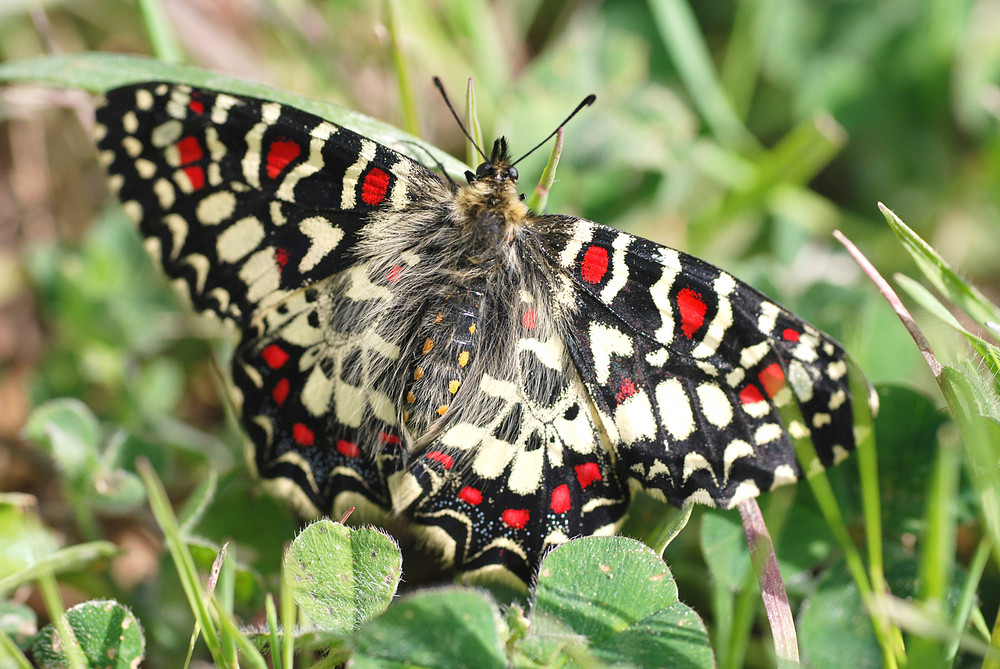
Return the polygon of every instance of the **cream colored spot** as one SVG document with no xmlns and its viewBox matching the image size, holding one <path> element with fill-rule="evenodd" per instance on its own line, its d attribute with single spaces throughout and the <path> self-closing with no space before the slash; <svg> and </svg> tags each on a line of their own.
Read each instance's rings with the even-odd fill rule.
<svg viewBox="0 0 1000 669">
<path fill-rule="evenodd" d="M 726 428 L 730 423 L 733 416 L 733 409 L 728 397 L 720 387 L 713 383 L 705 383 L 698 386 L 697 391 L 698 398 L 702 408 L 703 413 L 708 421 L 718 428 Z"/>
<path fill-rule="evenodd" d="M 276 200 L 272 200 L 269 206 L 272 223 L 276 226 L 281 226 L 285 224 L 287 220 L 284 214 L 281 201 Z"/>
<path fill-rule="evenodd" d="M 113 192 L 119 193 L 124 183 L 124 177 L 119 174 L 111 174 L 108 178 L 108 183 Z"/>
<path fill-rule="evenodd" d="M 141 221 L 143 214 L 143 209 L 139 202 L 134 200 L 130 200 L 122 204 L 123 209 L 126 213 L 133 221 L 137 222 Z"/>
<path fill-rule="evenodd" d="M 831 379 L 838 380 L 847 374 L 847 366 L 845 360 L 839 360 L 829 364 L 827 368 L 827 373 Z"/>
<path fill-rule="evenodd" d="M 247 286 L 247 300 L 252 303 L 258 303 L 265 297 L 279 289 L 280 285 L 280 272 L 271 247 L 267 247 L 253 254 L 239 270 L 239 276 Z"/>
<path fill-rule="evenodd" d="M 144 179 L 150 179 L 156 174 L 156 167 L 154 163 L 146 159 L 140 159 L 135 160 L 135 166 L 139 176 Z"/>
<path fill-rule="evenodd" d="M 781 486 L 790 484 L 797 481 L 797 477 L 793 468 L 789 465 L 781 465 L 774 469 L 773 477 L 772 489 Z"/>
<path fill-rule="evenodd" d="M 238 103 L 238 99 L 230 95 L 222 93 L 217 95 L 215 102 L 211 111 L 211 118 L 213 123 L 221 125 L 225 123 L 228 119 L 228 113 L 230 109 Z"/>
<path fill-rule="evenodd" d="M 179 120 L 173 119 L 165 122 L 154 128 L 151 133 L 150 140 L 153 146 L 161 149 L 169 146 L 173 146 L 183 134 L 183 125 Z"/>
<path fill-rule="evenodd" d="M 632 342 L 630 338 L 618 330 L 595 322 L 590 328 L 591 350 L 594 361 L 595 373 L 598 384 L 603 385 L 608 382 L 612 356 L 616 355 L 627 358 L 633 355 Z"/>
<path fill-rule="evenodd" d="M 760 306 L 760 313 L 757 325 L 759 331 L 763 334 L 769 336 L 774 331 L 776 324 L 776 320 L 780 310 L 775 304 L 768 302 L 762 302 Z"/>
<path fill-rule="evenodd" d="M 680 441 L 686 439 L 695 431 L 695 424 L 689 398 L 680 381 L 676 379 L 667 379 L 656 386 L 655 396 L 660 412 L 663 425 L 673 438 Z"/>
<path fill-rule="evenodd" d="M 669 358 L 669 354 L 666 348 L 659 348 L 647 354 L 646 359 L 647 363 L 656 367 L 661 367 L 666 364 L 666 363 Z"/>
<path fill-rule="evenodd" d="M 657 427 L 650 401 L 645 392 L 640 391 L 627 399 L 615 409 L 614 416 L 622 441 L 629 446 L 636 441 L 655 437 Z"/>
<path fill-rule="evenodd" d="M 264 228 L 260 221 L 254 217 L 248 216 L 231 225 L 218 236 L 216 245 L 219 259 L 227 263 L 235 263 L 256 249 L 265 238 Z"/>
<path fill-rule="evenodd" d="M 757 428 L 754 434 L 755 443 L 759 445 L 763 445 L 774 441 L 780 439 L 783 433 L 782 427 L 774 423 L 765 423 Z"/>
<path fill-rule="evenodd" d="M 724 481 L 728 482 L 730 472 L 732 466 L 737 460 L 747 457 L 752 457 L 754 454 L 753 448 L 747 442 L 737 439 L 731 442 L 726 448 L 724 454 L 724 461 L 725 465 L 724 474 Z"/>
<path fill-rule="evenodd" d="M 172 183 L 168 180 L 164 178 L 159 178 L 153 185 L 153 190 L 163 210 L 168 210 L 172 208 L 176 198 L 176 191 Z"/>
<path fill-rule="evenodd" d="M 331 251 L 337 247 L 344 236 L 343 230 L 339 227 L 332 224 L 327 218 L 315 216 L 303 220 L 299 225 L 300 230 L 310 241 L 309 249 L 299 265 L 299 272 L 304 273 L 314 269 Z"/>
<path fill-rule="evenodd" d="M 788 431 L 796 439 L 808 438 L 811 434 L 809 429 L 801 422 L 797 420 L 794 420 L 789 422 Z"/>
<path fill-rule="evenodd" d="M 138 89 L 135 91 L 136 103 L 136 107 L 141 110 L 147 110 L 151 108 L 154 102 L 154 98 L 151 92 L 146 89 Z"/>
<path fill-rule="evenodd" d="M 165 215 L 163 221 L 171 233 L 171 248 L 170 259 L 177 259 L 185 243 L 188 232 L 188 223 L 183 217 L 175 213 Z"/>
<path fill-rule="evenodd" d="M 142 153 L 143 147 L 142 143 L 137 138 L 130 136 L 128 136 L 122 139 L 122 145 L 127 154 L 132 158 L 136 158 Z"/>
<path fill-rule="evenodd" d="M 815 387 L 805 366 L 797 360 L 792 360 L 788 366 L 788 370 L 787 377 L 795 395 L 800 402 L 804 403 L 808 402 L 813 398 Z"/>
<path fill-rule="evenodd" d="M 199 221 L 205 225 L 216 225 L 231 216 L 236 206 L 236 198 L 234 194 L 228 191 L 219 191 L 203 198 L 196 208 L 196 215 Z"/>
<path fill-rule="evenodd" d="M 129 111 L 122 116 L 122 126 L 127 133 L 134 134 L 138 128 L 138 119 L 134 111 Z"/>
</svg>

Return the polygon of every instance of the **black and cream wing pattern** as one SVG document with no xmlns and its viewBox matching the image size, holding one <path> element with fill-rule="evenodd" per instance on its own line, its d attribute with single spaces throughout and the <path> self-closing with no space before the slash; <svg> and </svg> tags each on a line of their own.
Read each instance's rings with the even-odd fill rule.
<svg viewBox="0 0 1000 669">
<path fill-rule="evenodd" d="M 338 514 L 350 507 L 404 517 L 447 562 L 474 574 L 527 581 L 545 550 L 576 536 L 614 533 L 636 486 L 677 505 L 691 500 L 723 508 L 804 476 L 794 443 L 811 440 L 820 466 L 831 467 L 855 448 L 854 421 L 846 354 L 840 344 L 722 270 L 681 252 L 580 218 L 535 214 L 522 205 L 505 140 L 497 140 L 491 156 L 461 185 L 354 131 L 287 105 L 179 84 L 152 82 L 110 90 L 97 111 L 99 148 L 110 182 L 164 273 L 179 284 L 195 308 L 233 325 L 239 337 L 231 368 L 232 393 L 259 473 L 312 513 Z"/>
</svg>

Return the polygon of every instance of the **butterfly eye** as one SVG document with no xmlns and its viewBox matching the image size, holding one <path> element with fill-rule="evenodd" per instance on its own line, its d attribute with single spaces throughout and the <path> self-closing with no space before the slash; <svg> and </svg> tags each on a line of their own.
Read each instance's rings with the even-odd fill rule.
<svg viewBox="0 0 1000 669">
<path fill-rule="evenodd" d="M 479 165 L 476 172 L 476 176 L 479 178 L 484 178 L 489 174 L 491 170 L 491 166 L 489 162 L 484 162 Z"/>
<path fill-rule="evenodd" d="M 517 181 L 519 175 L 517 169 L 512 166 L 508 170 L 508 174 L 509 178 L 513 181 Z"/>
</svg>

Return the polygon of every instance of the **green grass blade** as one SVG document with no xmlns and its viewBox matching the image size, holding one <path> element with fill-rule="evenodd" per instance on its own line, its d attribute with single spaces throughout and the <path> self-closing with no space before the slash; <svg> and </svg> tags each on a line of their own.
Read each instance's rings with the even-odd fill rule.
<svg viewBox="0 0 1000 669">
<path fill-rule="evenodd" d="M 745 120 L 749 111 L 759 74 L 764 51 L 768 43 L 769 37 L 768 31 L 773 17 L 774 0 L 755 0 L 737 3 L 731 32 L 720 69 L 720 77 L 722 86 L 738 117 Z"/>
<path fill-rule="evenodd" d="M 394 65 L 398 81 L 401 104 L 404 116 L 404 126 L 407 132 L 416 136 L 421 135 L 420 131 L 416 100 L 409 65 L 409 60 L 406 56 L 400 29 L 400 16 L 398 0 L 385 0 L 385 12 L 387 19 L 387 26 L 390 39 Z"/>
<path fill-rule="evenodd" d="M 220 641 L 205 601 L 205 592 L 198 577 L 193 558 L 186 545 L 164 489 L 148 461 L 140 460 L 136 464 L 137 470 L 144 483 L 153 514 L 164 533 L 165 542 L 174 561 L 177 572 L 196 623 L 200 626 L 203 638 L 216 664 L 225 667 L 230 665 L 225 663 Z"/>
<path fill-rule="evenodd" d="M 159 59 L 169 63 L 180 63 L 184 61 L 183 52 L 160 0 L 138 0 L 138 5 L 154 55 Z"/>
<path fill-rule="evenodd" d="M 474 81 L 471 77 L 467 80 L 465 119 L 466 117 L 466 129 L 473 140 L 466 139 L 466 163 L 471 166 L 478 165 L 483 159 L 476 147 L 483 148 L 483 138 L 481 125 L 478 116 L 476 104 Z"/>
<path fill-rule="evenodd" d="M 561 127 L 556 134 L 556 139 L 545 167 L 541 176 L 539 182 L 527 203 L 528 208 L 537 212 L 544 212 L 551 187 L 555 181 L 555 175 L 561 155 L 563 144 L 564 131 Z"/>
<path fill-rule="evenodd" d="M 917 264 L 924 275 L 939 292 L 962 309 L 981 326 L 988 328 L 987 322 L 1000 323 L 1000 309 L 954 271 L 948 263 L 923 239 L 901 221 L 897 215 L 880 202 L 879 207 L 887 221 L 901 243 Z"/>
<path fill-rule="evenodd" d="M 757 142 L 737 117 L 719 82 L 709 51 L 690 4 L 684 0 L 650 0 L 649 4 L 660 36 L 692 100 L 708 126 L 721 143 L 730 148 L 755 150 L 758 146 Z"/>
<path fill-rule="evenodd" d="M 895 278 L 900 287 L 925 309 L 966 337 L 970 344 L 997 377 L 1000 378 L 1000 348 L 966 329 L 938 299 L 920 284 L 904 275 L 896 275 Z"/>
</svg>

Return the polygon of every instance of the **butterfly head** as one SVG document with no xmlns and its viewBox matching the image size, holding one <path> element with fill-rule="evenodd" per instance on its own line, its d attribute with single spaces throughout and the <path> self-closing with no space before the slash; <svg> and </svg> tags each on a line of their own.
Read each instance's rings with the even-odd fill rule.
<svg viewBox="0 0 1000 669">
<path fill-rule="evenodd" d="M 480 164 L 474 174 L 470 171 L 466 171 L 466 178 L 469 183 L 487 179 L 500 182 L 505 181 L 516 183 L 519 175 L 517 169 L 511 163 L 507 142 L 504 137 L 500 137 L 494 144 L 490 159 Z"/>
</svg>

